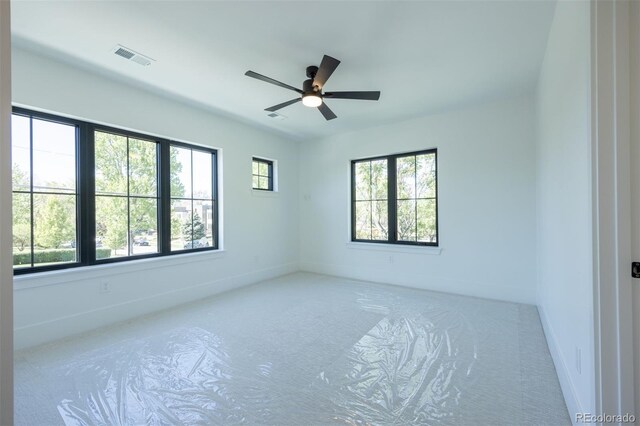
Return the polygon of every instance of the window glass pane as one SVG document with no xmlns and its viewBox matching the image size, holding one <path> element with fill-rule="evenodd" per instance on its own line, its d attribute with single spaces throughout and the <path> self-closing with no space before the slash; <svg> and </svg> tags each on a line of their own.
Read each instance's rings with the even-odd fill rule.
<svg viewBox="0 0 640 426">
<path fill-rule="evenodd" d="M 191 181 L 192 177 L 191 158 L 191 150 L 174 146 L 172 146 L 170 150 L 171 189 L 171 197 L 178 198 L 192 198 L 192 188 Z"/>
<path fill-rule="evenodd" d="M 192 200 L 171 200 L 171 250 L 174 251 L 192 248 Z"/>
<path fill-rule="evenodd" d="M 417 198 L 435 198 L 436 194 L 436 173 L 435 154 L 424 154 L 416 157 L 417 189 Z"/>
<path fill-rule="evenodd" d="M 194 201 L 193 206 L 194 206 L 193 219 L 193 248 L 208 247 L 213 246 L 212 232 L 213 218 L 212 201 Z"/>
<path fill-rule="evenodd" d="M 34 191 L 75 192 L 76 184 L 76 127 L 42 120 L 32 119 L 33 131 L 33 167 Z"/>
<path fill-rule="evenodd" d="M 157 228 L 157 200 L 153 198 L 130 198 L 130 232 L 132 243 L 132 255 L 158 253 Z"/>
<path fill-rule="evenodd" d="M 13 190 L 21 190 L 26 191 L 30 190 L 30 121 L 29 117 L 13 115 L 12 120 L 11 138 L 12 142 L 12 180 Z"/>
<path fill-rule="evenodd" d="M 124 197 L 118 197 L 96 196 L 96 259 L 128 256 L 128 226 L 127 199 Z"/>
<path fill-rule="evenodd" d="M 126 137 L 103 132 L 95 132 L 95 182 L 96 194 L 108 194 L 127 195 L 127 178 L 128 174 L 127 170 L 127 139 Z"/>
<path fill-rule="evenodd" d="M 252 161 L 252 174 L 256 175 L 259 174 L 259 162 L 255 161 Z"/>
<path fill-rule="evenodd" d="M 436 243 L 437 241 L 436 226 L 436 201 L 433 199 L 429 199 L 425 200 L 417 200 L 417 240 L 421 242 L 429 242 Z"/>
<path fill-rule="evenodd" d="M 269 188 L 269 179 L 266 177 L 261 177 L 263 176 L 259 177 L 259 189 L 263 189 L 268 190 Z"/>
<path fill-rule="evenodd" d="M 34 266 L 72 262 L 76 262 L 76 195 L 34 194 Z"/>
<path fill-rule="evenodd" d="M 416 241 L 416 200 L 398 200 L 397 205 L 397 226 L 398 240 L 405 241 Z"/>
<path fill-rule="evenodd" d="M 372 198 L 378 200 L 386 200 L 388 197 L 388 177 L 387 162 L 388 161 L 384 160 L 371 161 L 371 180 L 372 188 L 371 190 Z"/>
<path fill-rule="evenodd" d="M 31 267 L 31 217 L 30 194 L 26 193 L 13 193 L 13 264 L 17 267 Z"/>
<path fill-rule="evenodd" d="M 371 161 L 366 161 L 364 162 L 357 162 L 355 165 L 355 174 L 356 200 L 371 200 Z"/>
<path fill-rule="evenodd" d="M 372 239 L 377 240 L 388 240 L 388 205 L 387 201 L 373 201 L 372 204 Z"/>
<path fill-rule="evenodd" d="M 372 232 L 371 227 L 371 217 L 372 213 L 371 208 L 371 201 L 359 201 L 355 203 L 356 205 L 356 239 L 371 239 Z"/>
<path fill-rule="evenodd" d="M 397 158 L 397 199 L 410 199 L 415 198 L 415 156 L 410 156 L 404 157 Z"/>
<path fill-rule="evenodd" d="M 264 162 L 259 162 L 259 175 L 264 176 L 268 176 L 268 164 Z"/>
<path fill-rule="evenodd" d="M 157 192 L 157 143 L 148 141 L 129 138 L 129 187 L 130 195 L 149 196 L 156 196 Z"/>
<path fill-rule="evenodd" d="M 212 154 L 193 150 L 193 197 L 203 199 L 212 198 Z"/>
<path fill-rule="evenodd" d="M 259 176 L 254 175 L 252 178 L 253 184 L 253 188 L 259 189 Z"/>
</svg>

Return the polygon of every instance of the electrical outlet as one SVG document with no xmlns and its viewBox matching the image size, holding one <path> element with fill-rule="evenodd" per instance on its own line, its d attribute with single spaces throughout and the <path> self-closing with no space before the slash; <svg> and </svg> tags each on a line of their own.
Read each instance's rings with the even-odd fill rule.
<svg viewBox="0 0 640 426">
<path fill-rule="evenodd" d="M 576 369 L 579 375 L 580 373 L 581 375 L 581 349 L 577 347 L 575 349 L 575 354 Z"/>
<path fill-rule="evenodd" d="M 110 293 L 111 291 L 110 283 L 107 281 L 101 281 L 99 285 L 99 293 L 103 294 Z"/>
</svg>

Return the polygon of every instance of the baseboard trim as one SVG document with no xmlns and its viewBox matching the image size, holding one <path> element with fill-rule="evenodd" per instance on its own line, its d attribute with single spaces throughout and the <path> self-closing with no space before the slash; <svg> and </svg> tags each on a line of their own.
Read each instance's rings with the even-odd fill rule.
<svg viewBox="0 0 640 426">
<path fill-rule="evenodd" d="M 15 350 L 25 349 L 63 339 L 93 330 L 164 310 L 246 286 L 265 280 L 272 279 L 298 271 L 298 263 L 290 263 L 226 277 L 177 289 L 92 310 L 77 313 L 21 327 L 14 329 L 14 346 Z"/>
<path fill-rule="evenodd" d="M 569 374 L 567 365 L 564 358 L 559 350 L 556 335 L 549 321 L 545 311 L 541 306 L 538 306 L 538 310 L 548 347 L 553 360 L 566 404 L 573 424 L 578 425 L 576 418 L 576 414 L 585 412 L 577 396 L 577 392 Z"/>
</svg>

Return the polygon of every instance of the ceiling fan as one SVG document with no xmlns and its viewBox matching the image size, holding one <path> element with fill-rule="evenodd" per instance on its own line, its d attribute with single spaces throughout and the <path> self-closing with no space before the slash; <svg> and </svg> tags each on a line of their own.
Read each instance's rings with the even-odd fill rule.
<svg viewBox="0 0 640 426">
<path fill-rule="evenodd" d="M 301 101 L 306 107 L 317 107 L 327 121 L 338 118 L 329 107 L 324 103 L 324 99 L 344 99 L 367 100 L 377 101 L 380 96 L 380 91 L 359 91 L 323 92 L 322 90 L 326 82 L 340 63 L 340 61 L 325 54 L 319 67 L 315 66 L 310 66 L 306 68 L 306 76 L 309 78 L 303 82 L 302 90 L 257 73 L 253 71 L 247 71 L 244 75 L 263 81 L 297 92 L 302 96 L 265 109 L 266 111 L 273 112 L 285 107 Z"/>
</svg>

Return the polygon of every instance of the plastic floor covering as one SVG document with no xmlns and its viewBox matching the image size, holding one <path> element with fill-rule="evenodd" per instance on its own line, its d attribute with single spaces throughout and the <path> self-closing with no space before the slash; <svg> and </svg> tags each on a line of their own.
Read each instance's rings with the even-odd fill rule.
<svg viewBox="0 0 640 426">
<path fill-rule="evenodd" d="M 239 289 L 199 302 L 15 354 L 16 418 L 17 425 L 330 425 L 571 425 L 535 307 L 301 273 Z"/>
</svg>

